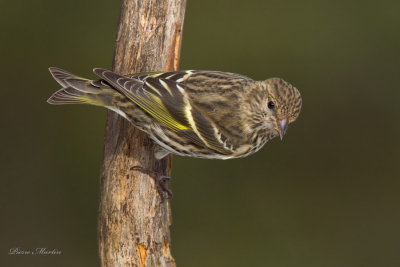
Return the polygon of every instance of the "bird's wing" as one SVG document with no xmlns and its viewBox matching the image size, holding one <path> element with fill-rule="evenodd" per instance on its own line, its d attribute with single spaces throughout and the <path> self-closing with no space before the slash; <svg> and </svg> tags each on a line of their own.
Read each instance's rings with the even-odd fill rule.
<svg viewBox="0 0 400 267">
<path fill-rule="evenodd" d="M 249 85 L 255 81 L 250 78 L 238 74 L 214 71 L 194 71 L 190 76 L 186 76 L 184 83 L 188 96 L 191 100 L 192 105 L 196 107 L 204 116 L 211 120 L 218 130 L 220 138 L 224 141 L 224 146 L 234 150 L 239 149 L 241 146 L 250 142 L 249 137 L 243 132 L 246 127 L 247 119 L 243 116 L 242 99 Z"/>
<path fill-rule="evenodd" d="M 122 76 L 110 71 L 102 69 L 94 69 L 95 74 L 103 79 L 158 121 L 166 126 L 175 132 L 180 136 L 189 140 L 200 146 L 205 146 L 224 154 L 229 154 L 231 150 L 225 147 L 211 120 L 207 119 L 196 107 L 191 104 L 190 98 L 186 94 L 183 81 L 185 76 L 191 73 L 186 72 L 173 72 L 163 73 L 141 74 L 126 76 Z"/>
</svg>

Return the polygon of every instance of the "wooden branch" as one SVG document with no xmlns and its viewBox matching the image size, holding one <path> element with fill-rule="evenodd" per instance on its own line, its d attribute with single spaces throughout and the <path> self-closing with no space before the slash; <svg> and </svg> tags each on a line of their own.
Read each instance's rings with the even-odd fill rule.
<svg viewBox="0 0 400 267">
<path fill-rule="evenodd" d="M 160 197 L 154 179 L 147 174 L 139 171 L 131 171 L 130 167 L 137 166 L 169 175 L 171 167 L 171 157 L 158 162 L 154 157 L 154 144 L 144 133 L 136 129 L 127 121 L 113 112 L 109 112 L 107 118 L 101 182 L 99 221 L 99 252 L 102 266 L 176 266 L 170 252 L 170 236 L 169 227 L 171 223 L 171 213 L 169 201 Z M 185 5 L 186 0 L 123 0 L 117 37 L 113 68 L 117 73 L 125 74 L 149 71 L 166 71 L 177 70 L 179 61 Z"/>
</svg>

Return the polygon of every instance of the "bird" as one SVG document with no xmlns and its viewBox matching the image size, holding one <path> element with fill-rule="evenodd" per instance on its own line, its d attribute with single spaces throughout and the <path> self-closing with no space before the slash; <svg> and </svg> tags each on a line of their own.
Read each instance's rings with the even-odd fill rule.
<svg viewBox="0 0 400 267">
<path fill-rule="evenodd" d="M 156 159 L 161 159 L 171 153 L 182 156 L 210 159 L 230 159 L 246 157 L 253 154 L 263 147 L 268 141 L 278 136 L 282 139 L 291 123 L 297 119 L 301 111 L 302 101 L 299 89 L 280 78 L 271 78 L 261 81 L 257 81 L 243 75 L 228 72 L 197 70 L 140 73 L 125 75 L 121 75 L 106 69 L 96 68 L 92 71 L 100 78 L 94 80 L 86 79 L 59 68 L 50 67 L 49 71 L 62 88 L 54 93 L 46 102 L 54 105 L 69 104 L 87 104 L 104 107 L 119 114 L 140 130 L 146 133 L 158 145 L 155 152 Z"/>
</svg>

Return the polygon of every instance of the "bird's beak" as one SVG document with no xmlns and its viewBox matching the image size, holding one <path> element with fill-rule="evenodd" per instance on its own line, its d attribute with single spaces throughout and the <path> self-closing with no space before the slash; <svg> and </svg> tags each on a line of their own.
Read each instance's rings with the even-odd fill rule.
<svg viewBox="0 0 400 267">
<path fill-rule="evenodd" d="M 288 127 L 288 120 L 286 119 L 280 119 L 282 120 L 278 120 L 278 129 L 279 127 L 278 131 L 280 135 L 280 139 L 282 140 L 285 133 Z"/>
</svg>

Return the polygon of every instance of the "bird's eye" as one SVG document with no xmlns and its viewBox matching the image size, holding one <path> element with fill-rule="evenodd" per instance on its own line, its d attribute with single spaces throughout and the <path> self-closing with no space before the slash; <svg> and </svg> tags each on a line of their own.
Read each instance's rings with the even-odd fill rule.
<svg viewBox="0 0 400 267">
<path fill-rule="evenodd" d="M 272 110 L 273 109 L 275 108 L 275 103 L 273 101 L 269 101 L 268 104 L 268 108 Z"/>
</svg>

